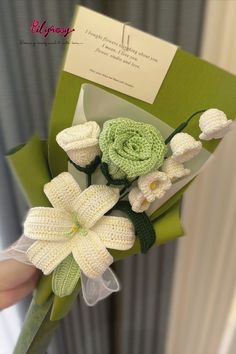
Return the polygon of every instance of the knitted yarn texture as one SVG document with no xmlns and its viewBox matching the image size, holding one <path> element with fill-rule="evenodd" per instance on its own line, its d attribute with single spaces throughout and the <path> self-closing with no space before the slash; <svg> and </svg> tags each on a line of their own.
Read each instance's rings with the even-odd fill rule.
<svg viewBox="0 0 236 354">
<path fill-rule="evenodd" d="M 154 126 L 126 118 L 118 117 L 120 118 L 111 119 L 105 122 L 99 138 L 99 145 L 102 152 L 102 161 L 108 164 L 110 173 L 114 179 L 125 177 L 129 179 L 132 179 L 145 174 L 154 169 L 162 165 L 167 149 L 161 134 Z"/>
<path fill-rule="evenodd" d="M 31 262 L 45 274 L 50 274 L 68 256 L 72 254 L 75 261 L 84 274 L 91 278 L 100 277 L 113 261 L 111 254 L 107 251 L 107 247 L 119 250 L 125 250 L 132 247 L 135 239 L 134 229 L 132 223 L 127 219 L 122 217 L 108 216 L 104 216 L 117 202 L 119 198 L 119 190 L 103 185 L 93 185 L 89 187 L 82 192 L 73 177 L 69 173 L 65 172 L 57 176 L 50 182 L 46 184 L 44 190 L 53 207 L 38 207 L 30 209 L 24 224 L 24 230 L 25 236 L 36 241 L 28 250 L 27 254 Z M 63 266 L 60 271 L 63 273 Z M 59 280 L 60 275 L 56 274 Z"/>
<path fill-rule="evenodd" d="M 151 203 L 156 199 L 159 199 L 163 197 L 168 189 L 170 189 L 172 185 L 170 178 L 163 172 L 158 171 L 154 171 L 147 174 L 138 178 L 138 186 L 140 190 L 143 194 L 147 201 Z"/>
<path fill-rule="evenodd" d="M 217 139 L 221 138 L 227 133 L 232 122 L 232 120 L 228 120 L 226 115 L 223 111 L 216 109 L 210 109 L 208 110 L 202 114 L 199 120 L 199 126 L 202 132 L 199 136 L 200 139 L 205 140 Z"/>
<path fill-rule="evenodd" d="M 187 133 L 186 133 L 180 132 L 182 133 L 178 133 L 171 139 L 170 144 L 171 149 L 173 154 L 172 153 L 172 158 L 178 162 L 182 163 L 190 160 L 194 157 L 199 154 L 202 148 L 202 144 L 200 141 L 196 141 L 192 136 Z"/>
<path fill-rule="evenodd" d="M 150 204 L 145 197 L 138 187 L 133 187 L 129 193 L 128 195 L 128 199 L 132 208 L 133 211 L 137 213 L 141 213 L 147 210 L 150 206 Z"/>
<path fill-rule="evenodd" d="M 98 143 L 98 139 L 100 132 L 100 128 L 98 124 L 94 121 L 88 121 L 88 122 L 81 124 L 76 125 L 66 129 L 57 134 L 56 138 L 57 142 L 62 149 L 66 152 L 72 162 L 79 166 L 84 167 L 92 162 L 96 157 L 96 156 L 100 155 L 100 151 Z"/>
<path fill-rule="evenodd" d="M 162 169 L 162 171 L 166 173 L 169 178 L 170 178 L 172 182 L 178 179 L 186 176 L 190 174 L 190 169 L 184 168 L 184 164 L 179 162 L 175 160 L 171 157 L 168 157 L 164 162 L 161 169 Z"/>
</svg>

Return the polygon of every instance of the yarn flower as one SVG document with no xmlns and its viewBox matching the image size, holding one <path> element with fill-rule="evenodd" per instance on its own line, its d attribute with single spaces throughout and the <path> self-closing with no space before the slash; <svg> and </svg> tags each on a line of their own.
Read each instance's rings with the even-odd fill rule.
<svg viewBox="0 0 236 354">
<path fill-rule="evenodd" d="M 170 188 L 172 184 L 170 178 L 163 172 L 158 171 L 154 171 L 138 178 L 138 186 L 140 190 L 144 196 L 147 201 L 151 203 L 152 202 L 156 199 L 159 199 L 163 197 L 166 192 Z"/>
<path fill-rule="evenodd" d="M 228 120 L 226 115 L 223 111 L 216 109 L 209 109 L 200 116 L 199 122 L 199 126 L 202 132 L 199 136 L 200 139 L 205 140 L 217 139 L 221 138 L 227 133 L 232 122 L 232 120 Z"/>
<path fill-rule="evenodd" d="M 194 157 L 201 151 L 202 145 L 200 141 L 196 141 L 192 136 L 186 133 L 180 132 L 182 133 L 178 133 L 171 139 L 170 144 L 171 149 L 173 153 L 172 158 L 178 162 L 182 163 L 192 159 Z"/>
<path fill-rule="evenodd" d="M 96 278 L 102 275 L 113 261 L 113 258 L 106 248 L 110 248 L 120 250 L 126 250 L 132 247 L 135 238 L 133 225 L 130 220 L 122 217 L 112 216 L 104 216 L 117 202 L 119 198 L 119 190 L 103 185 L 93 185 L 89 187 L 82 192 L 73 177 L 69 173 L 64 172 L 45 185 L 44 190 L 53 207 L 37 207 L 30 209 L 24 224 L 24 230 L 25 236 L 36 241 L 27 251 L 28 258 L 36 267 L 42 270 L 44 274 L 49 274 L 70 255 L 72 256 L 85 275 L 90 278 Z"/>
<path fill-rule="evenodd" d="M 133 211 L 137 213 L 141 213 L 147 210 L 150 206 L 150 204 L 144 196 L 143 194 L 138 187 L 133 187 L 129 193 L 128 198 L 131 205 Z"/>
<path fill-rule="evenodd" d="M 190 174 L 191 171 L 188 169 L 184 168 L 184 166 L 182 163 L 178 162 L 171 157 L 165 159 L 161 169 L 171 180 L 171 181 L 175 181 L 175 180 L 186 176 Z"/>
<path fill-rule="evenodd" d="M 136 178 L 138 176 L 143 175 L 154 169 L 159 167 L 163 162 L 167 149 L 161 134 L 154 126 L 126 118 L 115 118 L 105 122 L 99 138 L 99 143 L 102 154 L 102 161 L 108 164 L 110 173 L 115 180 L 124 177 L 130 179 Z"/>
<path fill-rule="evenodd" d="M 79 166 L 84 167 L 90 164 L 94 160 L 96 156 L 100 155 L 100 151 L 98 142 L 98 138 L 100 133 L 100 128 L 98 124 L 94 121 L 88 121 L 88 122 L 81 124 L 76 125 L 66 129 L 57 134 L 56 139 L 59 145 L 67 154 L 72 161 Z"/>
</svg>

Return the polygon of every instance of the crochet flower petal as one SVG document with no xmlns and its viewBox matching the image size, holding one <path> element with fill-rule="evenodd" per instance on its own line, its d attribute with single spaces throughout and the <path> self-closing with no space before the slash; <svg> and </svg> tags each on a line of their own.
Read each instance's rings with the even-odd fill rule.
<svg viewBox="0 0 236 354">
<path fill-rule="evenodd" d="M 226 114 L 222 111 L 218 109 L 209 109 L 204 112 L 200 117 L 199 122 L 199 126 L 202 132 L 199 137 L 200 139 L 205 140 L 218 139 L 223 137 L 229 130 L 229 128 L 232 122 L 232 120 L 228 120 Z"/>
<path fill-rule="evenodd" d="M 77 216 L 79 223 L 83 225 L 83 227 L 88 228 L 92 227 L 100 218 L 116 204 L 119 198 L 119 189 L 110 187 L 103 185 L 93 185 L 88 188 L 82 192 L 78 199 L 76 208 L 77 212 Z"/>
<path fill-rule="evenodd" d="M 147 210 L 150 206 L 150 204 L 145 197 L 138 187 L 133 187 L 129 193 L 128 198 L 131 205 L 133 211 L 137 213 L 141 213 Z"/>
<path fill-rule="evenodd" d="M 95 121 L 90 121 L 85 123 L 76 125 L 66 129 L 62 131 L 57 135 L 56 139 L 59 145 L 68 155 L 73 162 L 79 166 L 84 167 L 89 164 L 94 160 L 96 156 L 100 155 L 100 149 L 98 143 L 98 139 L 100 131 L 100 127 Z"/>
<path fill-rule="evenodd" d="M 175 160 L 171 157 L 168 157 L 164 162 L 162 166 L 162 171 L 172 180 L 170 181 L 175 181 L 175 180 L 186 176 L 190 174 L 191 171 L 188 169 L 184 168 L 184 167 L 183 163 L 181 163 Z"/>
<path fill-rule="evenodd" d="M 27 255 L 31 262 L 46 275 L 51 273 L 71 252 L 72 248 L 72 240 L 63 242 L 40 241 L 36 241 L 27 251 Z"/>
<path fill-rule="evenodd" d="M 135 238 L 134 228 L 132 222 L 128 219 L 123 217 L 109 216 L 104 216 L 98 221 L 92 229 L 95 233 L 99 235 L 100 238 L 104 245 L 108 248 L 119 250 L 125 250 L 129 249 L 133 246 Z"/>
<path fill-rule="evenodd" d="M 75 259 L 82 271 L 90 278 L 96 278 L 102 275 L 105 271 L 113 262 L 113 258 L 107 250 L 97 234 L 94 232 L 90 231 L 85 235 L 78 235 L 75 240 L 72 252 Z"/>
<path fill-rule="evenodd" d="M 30 209 L 24 224 L 24 234 L 29 238 L 34 240 L 55 241 L 66 240 L 71 235 L 71 231 L 73 223 L 72 221 L 72 217 L 64 211 L 60 209 L 56 209 L 47 207 L 38 207 Z"/>
<path fill-rule="evenodd" d="M 147 201 L 151 203 L 152 202 L 157 198 L 158 199 L 162 198 L 168 189 L 170 189 L 171 185 L 171 181 L 169 177 L 163 172 L 157 171 L 155 171 L 150 173 L 143 176 L 140 176 L 138 180 L 138 186 L 140 190 L 143 194 Z"/>
<path fill-rule="evenodd" d="M 65 129 L 59 133 L 57 135 L 56 139 L 58 143 L 65 151 L 83 148 L 90 147 L 98 144 L 98 139 L 100 132 L 100 128 L 98 124 L 94 121 L 89 121 L 82 124 L 79 124 Z"/>
<path fill-rule="evenodd" d="M 66 210 L 68 212 L 73 212 L 74 206 L 78 198 L 81 193 L 80 187 L 70 173 L 66 172 L 63 172 L 53 179 L 48 183 L 44 187 L 44 191 L 49 200 L 54 207 Z"/>
<path fill-rule="evenodd" d="M 171 149 L 173 153 L 172 158 L 178 162 L 182 163 L 190 160 L 194 157 L 199 154 L 202 148 L 202 144 L 200 141 L 196 141 L 192 136 L 187 133 L 179 132 L 181 133 L 178 133 L 171 139 L 170 144 Z"/>
<path fill-rule="evenodd" d="M 161 166 L 163 162 L 167 149 L 161 134 L 154 126 L 140 122 L 135 121 L 131 119 L 122 117 L 116 117 L 118 118 L 108 120 L 104 123 L 102 131 L 99 137 L 99 143 L 102 153 L 102 161 L 108 164 L 109 172 L 114 179 L 124 178 L 133 179 L 150 171 Z"/>
</svg>

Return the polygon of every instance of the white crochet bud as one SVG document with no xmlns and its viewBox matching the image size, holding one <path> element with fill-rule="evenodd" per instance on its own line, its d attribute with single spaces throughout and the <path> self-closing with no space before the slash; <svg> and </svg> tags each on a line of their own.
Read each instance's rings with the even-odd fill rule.
<svg viewBox="0 0 236 354">
<path fill-rule="evenodd" d="M 199 122 L 199 126 L 202 132 L 199 136 L 200 139 L 205 140 L 217 139 L 221 138 L 227 133 L 232 122 L 232 120 L 228 120 L 226 115 L 223 111 L 216 109 L 209 109 L 200 116 Z"/>
<path fill-rule="evenodd" d="M 200 141 L 196 141 L 192 136 L 186 133 L 180 132 L 182 133 L 177 133 L 172 139 L 170 142 L 170 146 L 173 153 L 172 158 L 176 161 L 182 163 L 190 160 L 199 153 L 202 147 L 202 143 Z"/>
<path fill-rule="evenodd" d="M 100 128 L 98 124 L 94 121 L 90 121 L 83 124 L 79 124 L 66 129 L 57 134 L 56 138 L 57 142 L 61 148 L 65 151 L 71 160 L 76 164 L 82 167 L 88 165 L 94 160 L 96 156 L 100 155 L 100 150 L 98 142 L 98 138 L 100 133 Z"/>
<path fill-rule="evenodd" d="M 140 213 L 146 211 L 150 206 L 150 204 L 146 199 L 143 194 L 138 187 L 133 187 L 129 193 L 128 198 L 131 205 L 133 211 L 137 213 Z"/>
<path fill-rule="evenodd" d="M 163 172 L 157 171 L 155 171 L 139 177 L 138 182 L 138 186 L 140 190 L 148 202 L 152 203 L 155 199 L 159 199 L 163 197 L 166 192 L 171 186 L 172 184 L 170 178 Z"/>
<path fill-rule="evenodd" d="M 180 178 L 184 177 L 190 174 L 191 171 L 188 169 L 184 168 L 184 166 L 182 163 L 178 162 L 171 157 L 170 157 L 166 159 L 165 160 L 162 166 L 162 171 L 167 174 L 168 177 L 173 181 Z"/>
</svg>

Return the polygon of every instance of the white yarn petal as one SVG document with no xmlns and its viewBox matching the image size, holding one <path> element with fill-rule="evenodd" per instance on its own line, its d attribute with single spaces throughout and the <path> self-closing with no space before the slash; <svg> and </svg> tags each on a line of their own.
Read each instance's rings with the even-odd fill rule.
<svg viewBox="0 0 236 354">
<path fill-rule="evenodd" d="M 2 261 L 12 259 L 25 264 L 32 265 L 26 253 L 28 249 L 28 248 L 35 242 L 30 239 L 26 237 L 23 234 L 16 242 L 11 245 L 6 249 L 4 251 L 0 252 L 0 261 Z"/>
<path fill-rule="evenodd" d="M 120 285 L 118 280 L 111 268 L 109 268 L 99 277 L 94 279 L 88 278 L 82 271 L 81 276 L 81 278 L 82 292 L 84 300 L 88 306 L 94 306 L 100 301 L 106 298 L 114 292 L 118 292 L 120 289 Z"/>
<path fill-rule="evenodd" d="M 56 242 L 48 241 L 37 241 L 31 245 L 27 251 L 27 255 L 30 261 L 34 264 L 36 268 L 40 269 L 46 275 L 51 273 L 72 251 L 72 240 L 67 241 Z"/>
<path fill-rule="evenodd" d="M 65 212 L 64 210 L 47 207 L 36 207 L 30 209 L 24 223 L 24 234 L 29 238 L 35 240 L 54 241 L 67 240 L 69 236 L 73 236 L 71 231 L 73 223 L 72 216 Z"/>
<path fill-rule="evenodd" d="M 137 213 L 141 213 L 147 210 L 150 206 L 150 204 L 145 197 L 138 187 L 133 187 L 129 193 L 128 198 L 131 205 L 133 211 Z"/>
<path fill-rule="evenodd" d="M 205 140 L 218 139 L 223 137 L 229 130 L 229 128 L 232 122 L 232 120 L 228 120 L 226 114 L 222 111 L 218 109 L 209 109 L 200 116 L 199 122 L 199 126 L 202 132 L 199 136 L 200 139 Z"/>
<path fill-rule="evenodd" d="M 83 167 L 84 167 L 94 160 L 95 156 L 100 155 L 100 150 L 98 142 L 98 138 L 100 133 L 100 128 L 98 124 L 94 121 L 90 121 L 85 123 L 76 125 L 66 129 L 59 133 L 56 138 L 57 142 L 68 155 L 73 162 Z"/>
<path fill-rule="evenodd" d="M 194 157 L 200 152 L 202 147 L 202 143 L 200 141 L 196 141 L 192 136 L 187 133 L 186 133 L 180 132 L 182 133 L 178 133 L 171 139 L 170 144 L 171 149 L 173 153 L 172 158 L 177 161 L 181 163 L 185 162 L 192 159 Z"/>
<path fill-rule="evenodd" d="M 119 198 L 119 189 L 110 187 L 103 185 L 92 185 L 82 192 L 79 197 L 77 201 L 77 208 L 76 206 L 78 220 L 85 228 L 89 229 L 108 211 L 118 202 Z"/>
<path fill-rule="evenodd" d="M 168 189 L 170 189 L 170 188 L 172 184 L 170 178 L 163 172 L 157 171 L 155 171 L 139 177 L 138 182 L 138 186 L 140 190 L 148 202 L 152 203 L 155 199 L 159 199 L 163 197 Z"/>
<path fill-rule="evenodd" d="M 107 250 L 97 234 L 91 231 L 87 231 L 89 232 L 85 235 L 79 235 L 75 240 L 73 247 L 72 253 L 76 261 L 81 269 L 84 273 L 86 275 L 90 278 L 96 278 L 102 275 L 105 271 L 113 262 L 113 258 Z"/>
<path fill-rule="evenodd" d="M 74 209 L 74 206 L 79 197 L 81 190 L 79 186 L 71 174 L 67 172 L 63 172 L 56 177 L 52 179 L 49 183 L 45 184 L 44 191 L 49 200 L 54 208 L 58 208 L 63 209 L 68 212 L 72 213 Z"/>
<path fill-rule="evenodd" d="M 162 171 L 173 181 L 180 178 L 184 177 L 190 174 L 191 171 L 188 169 L 184 168 L 184 165 L 171 157 L 170 157 L 166 159 L 165 160 L 162 166 Z"/>
<path fill-rule="evenodd" d="M 129 249 L 133 246 L 135 239 L 135 234 L 134 227 L 132 223 L 129 219 L 123 217 L 109 216 L 104 216 L 93 226 L 92 230 L 99 236 L 105 247 L 118 250 L 125 250 Z"/>
</svg>

